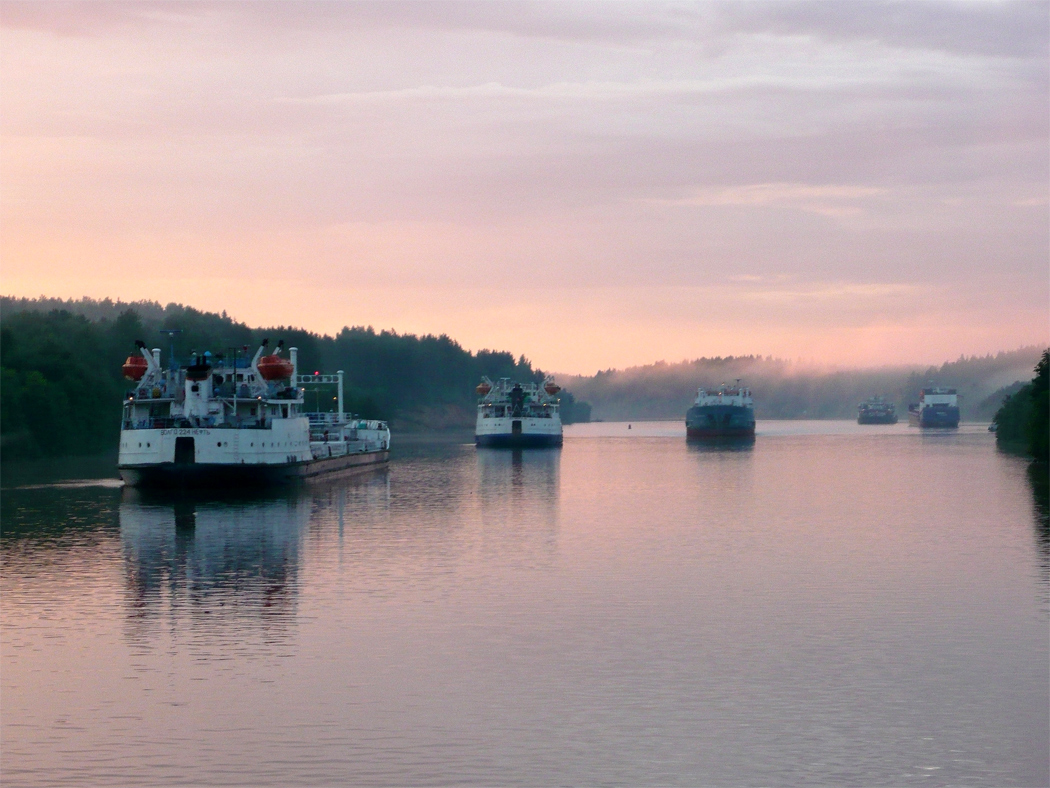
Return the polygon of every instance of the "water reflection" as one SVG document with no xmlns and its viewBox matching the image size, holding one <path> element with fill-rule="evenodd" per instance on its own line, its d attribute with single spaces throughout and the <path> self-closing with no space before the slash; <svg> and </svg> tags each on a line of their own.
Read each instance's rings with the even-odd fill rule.
<svg viewBox="0 0 1050 788">
<path fill-rule="evenodd" d="M 710 454 L 743 453 L 750 452 L 754 449 L 756 441 L 755 437 L 722 437 L 705 439 L 699 438 L 691 438 L 687 440 L 687 445 L 690 451 L 699 454 Z"/>
<path fill-rule="evenodd" d="M 129 489 L 123 492 L 118 515 L 125 567 L 129 634 L 148 636 L 155 620 L 168 616 L 206 625 L 224 625 L 251 620 L 285 628 L 293 618 L 296 601 L 301 541 L 309 520 L 312 500 L 307 490 L 270 498 L 226 499 L 156 496 Z"/>
<path fill-rule="evenodd" d="M 1040 558 L 1041 573 L 1044 583 L 1050 583 L 1050 468 L 1047 463 L 1033 462 L 1028 467 L 1027 474 L 1033 497 L 1035 521 L 1035 535 Z"/>
<path fill-rule="evenodd" d="M 556 503 L 561 452 L 557 449 L 496 449 L 486 448 L 477 450 L 477 461 L 479 473 L 479 492 L 482 501 L 489 502 L 508 499 L 522 503 L 533 502 L 542 505 Z"/>
<path fill-rule="evenodd" d="M 520 550 L 531 544 L 524 554 L 547 561 L 553 556 L 558 530 L 558 506 L 560 486 L 560 465 L 562 449 L 503 449 L 477 449 L 478 497 L 482 525 L 485 533 L 499 540 L 498 544 Z"/>
<path fill-rule="evenodd" d="M 338 538 L 341 543 L 348 527 L 358 527 L 387 514 L 391 503 L 391 486 L 389 469 L 384 467 L 367 473 L 336 480 L 315 482 L 309 486 L 310 504 L 309 538 L 322 540 L 325 531 L 333 521 L 337 529 Z"/>
<path fill-rule="evenodd" d="M 253 500 L 154 499 L 101 487 L 5 491 L 0 586 L 3 769 L 8 782 L 29 785 L 119 784 L 408 785 L 465 782 L 480 784 L 880 785 L 905 783 L 1043 785 L 1048 771 L 1046 598 L 1047 480 L 1023 461 L 997 456 L 987 433 L 962 439 L 919 441 L 904 431 L 898 438 L 796 434 L 760 437 L 753 450 L 687 449 L 681 436 L 574 438 L 559 452 L 478 452 L 471 446 L 420 447 L 384 475 Z"/>
</svg>

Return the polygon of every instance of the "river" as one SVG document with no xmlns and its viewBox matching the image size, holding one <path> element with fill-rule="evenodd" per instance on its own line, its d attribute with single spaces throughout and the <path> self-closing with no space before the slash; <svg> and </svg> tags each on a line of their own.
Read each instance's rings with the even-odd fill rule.
<svg viewBox="0 0 1050 788">
<path fill-rule="evenodd" d="M 389 470 L 253 497 L 171 498 L 122 489 L 108 469 L 71 478 L 3 478 L 0 594 L 1 768 L 4 785 L 447 785 L 1046 785 L 1050 779 L 1050 549 L 1045 482 L 1020 458 L 1000 453 L 983 426 L 940 432 L 839 422 L 761 422 L 753 445 L 687 445 L 680 422 L 573 425 L 561 450 L 500 451 L 447 442 L 396 446 Z"/>
</svg>

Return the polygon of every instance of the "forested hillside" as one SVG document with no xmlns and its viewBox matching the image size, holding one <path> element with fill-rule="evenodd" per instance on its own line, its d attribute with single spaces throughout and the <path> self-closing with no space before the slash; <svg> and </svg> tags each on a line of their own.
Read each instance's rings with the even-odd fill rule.
<svg viewBox="0 0 1050 788">
<path fill-rule="evenodd" d="M 606 420 L 683 418 L 699 387 L 712 387 L 741 378 L 753 389 L 757 418 L 855 418 L 858 402 L 878 394 L 894 402 L 903 417 L 910 402 L 917 402 L 920 389 L 931 385 L 955 387 L 959 392 L 963 420 L 990 420 L 1007 394 L 1020 388 L 1020 382 L 1028 379 L 1042 349 L 1034 346 L 994 355 L 964 358 L 935 367 L 888 367 L 854 370 L 821 370 L 770 357 L 750 356 L 707 358 L 672 364 L 664 362 L 622 370 L 609 370 L 590 377 L 565 377 L 562 382 L 593 407 L 593 418 Z"/>
<path fill-rule="evenodd" d="M 423 430 L 473 427 L 476 398 L 473 388 L 483 375 L 538 382 L 543 376 L 527 359 L 499 351 L 468 352 L 448 336 L 414 336 L 360 327 L 345 328 L 334 338 L 288 327 L 251 328 L 222 315 L 202 312 L 182 305 L 139 302 L 32 300 L 3 298 L 0 302 L 0 438 L 4 458 L 91 453 L 116 446 L 124 381 L 119 370 L 137 338 L 169 355 L 169 340 L 160 330 L 178 327 L 183 332 L 176 338 L 176 354 L 184 358 L 192 350 L 220 352 L 247 345 L 253 352 L 264 336 L 299 348 L 300 370 L 346 371 L 346 408 L 362 416 L 388 419 L 397 430 Z M 564 390 L 561 396 L 564 421 L 587 418 L 587 407 Z M 307 406 L 331 410 L 331 398 L 308 399 Z"/>
<path fill-rule="evenodd" d="M 474 386 L 482 375 L 537 381 L 544 375 L 525 358 L 499 351 L 468 352 L 448 336 L 415 336 L 363 327 L 345 328 L 333 337 L 285 327 L 253 328 L 222 315 L 202 312 L 182 305 L 147 302 L 1 298 L 0 303 L 0 445 L 5 458 L 91 453 L 115 446 L 124 384 L 119 368 L 138 338 L 169 355 L 169 341 L 161 329 L 182 329 L 176 341 L 177 356 L 185 358 L 192 350 L 222 352 L 247 345 L 253 351 L 264 336 L 299 348 L 300 370 L 345 371 L 347 408 L 360 416 L 388 418 L 396 429 L 408 431 L 472 427 L 474 418 Z M 1030 377 L 1043 349 L 1034 346 L 982 357 L 970 357 L 928 368 L 906 367 L 827 371 L 760 356 L 715 358 L 602 372 L 590 377 L 560 377 L 563 418 L 568 423 L 588 420 L 590 414 L 603 419 L 682 418 L 698 388 L 742 378 L 753 388 L 758 418 L 854 418 L 858 402 L 876 394 L 896 403 L 902 415 L 924 385 L 956 386 L 964 420 L 990 420 L 1007 395 L 1017 392 Z M 308 406 L 331 407 L 330 398 L 308 396 Z"/>
</svg>

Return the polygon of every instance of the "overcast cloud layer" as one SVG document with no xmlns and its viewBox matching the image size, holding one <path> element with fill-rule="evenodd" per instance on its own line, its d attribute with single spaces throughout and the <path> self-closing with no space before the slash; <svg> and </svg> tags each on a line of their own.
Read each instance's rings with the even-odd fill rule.
<svg viewBox="0 0 1050 788">
<path fill-rule="evenodd" d="M 850 365 L 934 361 L 1050 341 L 1050 112 L 1050 5 L 1044 2 L 627 4 L 441 3 L 5 3 L 0 4 L 0 220 L 4 294 L 150 298 L 223 311 L 254 324 L 294 323 L 325 332 L 356 324 L 453 335 L 472 349 L 493 346 L 524 353 L 545 368 L 571 372 L 704 355 L 762 353 Z"/>
</svg>

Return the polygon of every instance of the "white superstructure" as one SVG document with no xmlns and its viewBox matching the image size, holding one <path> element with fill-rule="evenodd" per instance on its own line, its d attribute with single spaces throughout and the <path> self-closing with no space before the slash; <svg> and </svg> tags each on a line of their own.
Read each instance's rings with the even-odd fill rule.
<svg viewBox="0 0 1050 788">
<path fill-rule="evenodd" d="M 688 438 L 753 438 L 755 433 L 754 403 L 750 389 L 738 381 L 731 387 L 723 383 L 717 390 L 699 389 L 693 405 L 686 413 L 686 433 Z"/>
<path fill-rule="evenodd" d="M 283 341 L 273 353 L 266 355 L 266 340 L 250 360 L 246 351 L 231 351 L 231 357 L 197 354 L 190 365 L 162 367 L 159 347 L 149 352 L 138 342 L 141 357 L 130 357 L 124 366 L 125 375 L 136 383 L 124 399 L 118 465 L 122 477 L 131 485 L 154 483 L 267 482 L 306 477 L 387 460 L 391 433 L 384 422 L 354 419 L 343 411 L 343 371 L 333 375 L 298 375 L 296 348 L 292 348 L 288 359 L 280 357 Z M 336 413 L 306 413 L 304 406 L 305 385 L 336 385 Z"/>
<path fill-rule="evenodd" d="M 753 409 L 754 404 L 750 388 L 740 385 L 739 381 L 733 386 L 727 386 L 723 384 L 716 390 L 709 390 L 699 387 L 693 406 L 705 407 L 716 406 L 732 406 Z"/>
<path fill-rule="evenodd" d="M 558 446 L 562 444 L 562 425 L 559 410 L 559 403 L 555 396 L 560 390 L 549 375 L 542 383 L 516 383 L 504 377 L 494 383 L 486 377 L 476 390 L 479 397 L 475 436 L 476 445 L 498 447 L 527 447 Z"/>
</svg>

